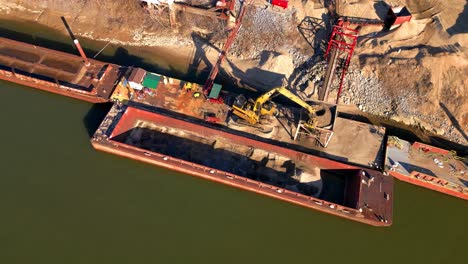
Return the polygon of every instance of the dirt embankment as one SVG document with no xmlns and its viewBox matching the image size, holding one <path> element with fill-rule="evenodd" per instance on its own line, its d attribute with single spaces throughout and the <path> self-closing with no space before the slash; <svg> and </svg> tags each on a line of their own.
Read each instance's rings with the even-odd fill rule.
<svg viewBox="0 0 468 264">
<path fill-rule="evenodd" d="M 412 21 L 385 33 L 374 27 L 363 27 L 360 32 L 359 43 L 353 57 L 351 69 L 345 80 L 344 103 L 349 103 L 364 111 L 425 128 L 458 143 L 468 145 L 468 50 L 466 46 L 468 41 L 467 5 L 465 0 L 442 1 L 428 0 L 392 0 L 387 3 L 394 5 L 406 5 L 413 15 Z M 322 57 L 329 30 L 327 12 L 323 5 L 329 1 L 310 1 L 291 0 L 286 11 L 276 7 L 264 9 L 265 2 L 259 0 L 247 12 L 242 28 L 223 66 L 222 74 L 229 76 L 232 84 L 264 91 L 277 85 L 288 85 L 302 96 L 312 96 L 323 81 L 324 65 Z M 77 35 L 127 45 L 169 47 L 194 56 L 186 61 L 197 66 L 196 71 L 207 70 L 217 57 L 217 51 L 222 45 L 227 33 L 221 29 L 226 25 L 215 19 L 183 13 L 178 14 L 180 26 L 177 32 L 170 28 L 169 17 L 167 8 L 158 13 L 150 14 L 141 8 L 138 0 L 122 0 L 106 1 L 92 0 L 68 1 L 54 0 L 18 1 L 0 0 L 0 14 L 7 19 L 19 19 L 36 22 L 65 32 L 60 16 L 64 16 Z M 378 19 L 383 17 L 388 7 L 381 1 L 359 0 L 342 0 L 339 12 L 347 16 Z M 194 63 L 197 55 L 200 62 Z"/>
<path fill-rule="evenodd" d="M 444 135 L 459 143 L 467 144 L 468 118 L 468 50 L 466 46 L 468 42 L 468 24 L 455 17 L 468 13 L 466 1 L 451 1 L 450 4 L 442 1 L 418 0 L 407 0 L 406 5 L 413 15 L 413 19 L 399 28 L 386 34 L 377 34 L 375 38 L 364 39 L 357 50 L 356 63 L 367 76 L 375 76 L 390 99 L 388 115 L 394 119 L 421 126 L 429 129 L 438 134 Z"/>
</svg>

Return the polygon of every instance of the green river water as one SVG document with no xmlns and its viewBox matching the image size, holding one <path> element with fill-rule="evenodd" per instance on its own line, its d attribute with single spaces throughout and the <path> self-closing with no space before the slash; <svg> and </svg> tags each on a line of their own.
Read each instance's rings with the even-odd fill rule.
<svg viewBox="0 0 468 264">
<path fill-rule="evenodd" d="M 468 240 L 468 202 L 395 180 L 394 209 L 394 225 L 388 228 L 373 227 L 321 213 L 273 199 L 127 159 L 95 151 L 89 142 L 90 135 L 108 108 L 5 82 L 0 82 L 0 137 L 2 141 L 0 155 L 0 263 L 205 263 L 386 263 L 466 263 Z"/>
</svg>

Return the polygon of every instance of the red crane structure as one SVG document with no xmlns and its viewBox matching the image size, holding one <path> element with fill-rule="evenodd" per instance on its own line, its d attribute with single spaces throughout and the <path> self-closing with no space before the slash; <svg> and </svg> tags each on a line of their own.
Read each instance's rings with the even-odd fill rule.
<svg viewBox="0 0 468 264">
<path fill-rule="evenodd" d="M 325 57 L 328 61 L 328 66 L 325 75 L 325 80 L 322 89 L 319 90 L 319 100 L 327 101 L 330 88 L 332 84 L 334 74 L 339 62 L 341 62 L 341 69 L 340 82 L 336 102 L 337 105 L 342 91 L 344 78 L 357 42 L 358 30 L 351 29 L 347 27 L 346 23 L 341 23 L 339 20 L 338 25 L 334 25 L 332 33 L 326 52 Z"/>
<path fill-rule="evenodd" d="M 227 20 L 229 19 L 228 12 L 232 12 L 234 9 L 236 0 L 220 0 L 216 2 L 216 6 L 210 9 L 207 10 L 210 11 L 220 11 L 218 17 L 220 19 Z"/>
<path fill-rule="evenodd" d="M 324 83 L 321 89 L 319 89 L 319 100 L 327 101 L 330 88 L 333 82 L 334 75 L 337 68 L 341 69 L 340 81 L 336 100 L 336 104 L 338 104 L 342 91 L 344 79 L 347 70 L 356 45 L 359 31 L 360 28 L 364 26 L 379 25 L 383 26 L 383 29 L 388 30 L 403 23 L 411 20 L 411 14 L 406 7 L 389 7 L 386 17 L 383 20 L 341 16 L 338 13 L 340 1 L 332 1 L 332 5 L 330 5 L 329 9 L 331 16 L 336 18 L 335 23 L 326 52 L 325 57 L 328 62 L 328 65 L 326 70 Z M 358 27 L 355 29 L 350 29 L 351 24 Z"/>
<path fill-rule="evenodd" d="M 241 27 L 243 18 L 247 7 L 254 0 L 246 0 L 243 1 L 238 15 L 236 19 L 235 25 L 229 34 L 227 39 L 219 55 L 216 63 L 213 67 L 203 87 L 203 92 L 206 97 L 213 102 L 221 102 L 222 99 L 219 96 L 219 91 L 215 91 L 211 94 L 214 83 L 214 81 L 219 71 L 219 67 L 225 58 L 228 51 L 230 47 L 233 43 Z"/>
</svg>

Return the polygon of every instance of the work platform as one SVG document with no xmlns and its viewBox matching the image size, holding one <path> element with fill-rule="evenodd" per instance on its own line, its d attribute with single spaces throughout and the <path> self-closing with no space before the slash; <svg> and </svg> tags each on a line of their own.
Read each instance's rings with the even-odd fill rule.
<svg viewBox="0 0 468 264">
<path fill-rule="evenodd" d="M 330 119 L 328 126 L 332 134 L 326 148 L 316 140 L 305 135 L 301 135 L 294 141 L 295 135 L 300 117 L 301 109 L 283 105 L 278 105 L 279 115 L 262 121 L 262 126 L 253 126 L 243 123 L 237 122 L 236 117 L 230 114 L 230 106 L 236 95 L 221 91 L 222 103 L 213 102 L 203 97 L 201 85 L 193 84 L 176 79 L 160 76 L 160 81 L 154 88 L 138 91 L 129 89 L 123 82 L 119 84 L 111 98 L 117 101 L 127 101 L 131 104 L 141 105 L 147 109 L 155 107 L 162 111 L 169 112 L 173 115 L 185 120 L 191 120 L 195 122 L 207 122 L 215 125 L 220 129 L 258 140 L 312 154 L 373 169 L 382 169 L 384 159 L 384 142 L 385 128 L 338 117 L 334 106 L 329 106 L 331 110 L 329 114 Z M 190 89 L 185 88 L 190 84 Z"/>
</svg>

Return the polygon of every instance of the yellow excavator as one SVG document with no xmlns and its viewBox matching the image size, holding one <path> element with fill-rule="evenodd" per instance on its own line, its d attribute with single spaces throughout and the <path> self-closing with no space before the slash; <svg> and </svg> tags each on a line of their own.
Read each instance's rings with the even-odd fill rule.
<svg viewBox="0 0 468 264">
<path fill-rule="evenodd" d="M 246 99 L 244 95 L 239 95 L 236 99 L 232 107 L 232 113 L 253 125 L 255 125 L 260 122 L 260 119 L 265 116 L 277 115 L 277 108 L 274 102 L 270 101 L 271 98 L 278 93 L 282 95 L 306 109 L 309 115 L 309 119 L 304 125 L 313 130 L 317 126 L 316 112 L 319 108 L 316 106 L 312 106 L 308 104 L 290 91 L 284 87 L 277 87 L 267 92 L 256 99 L 255 101 L 251 99 Z"/>
</svg>

